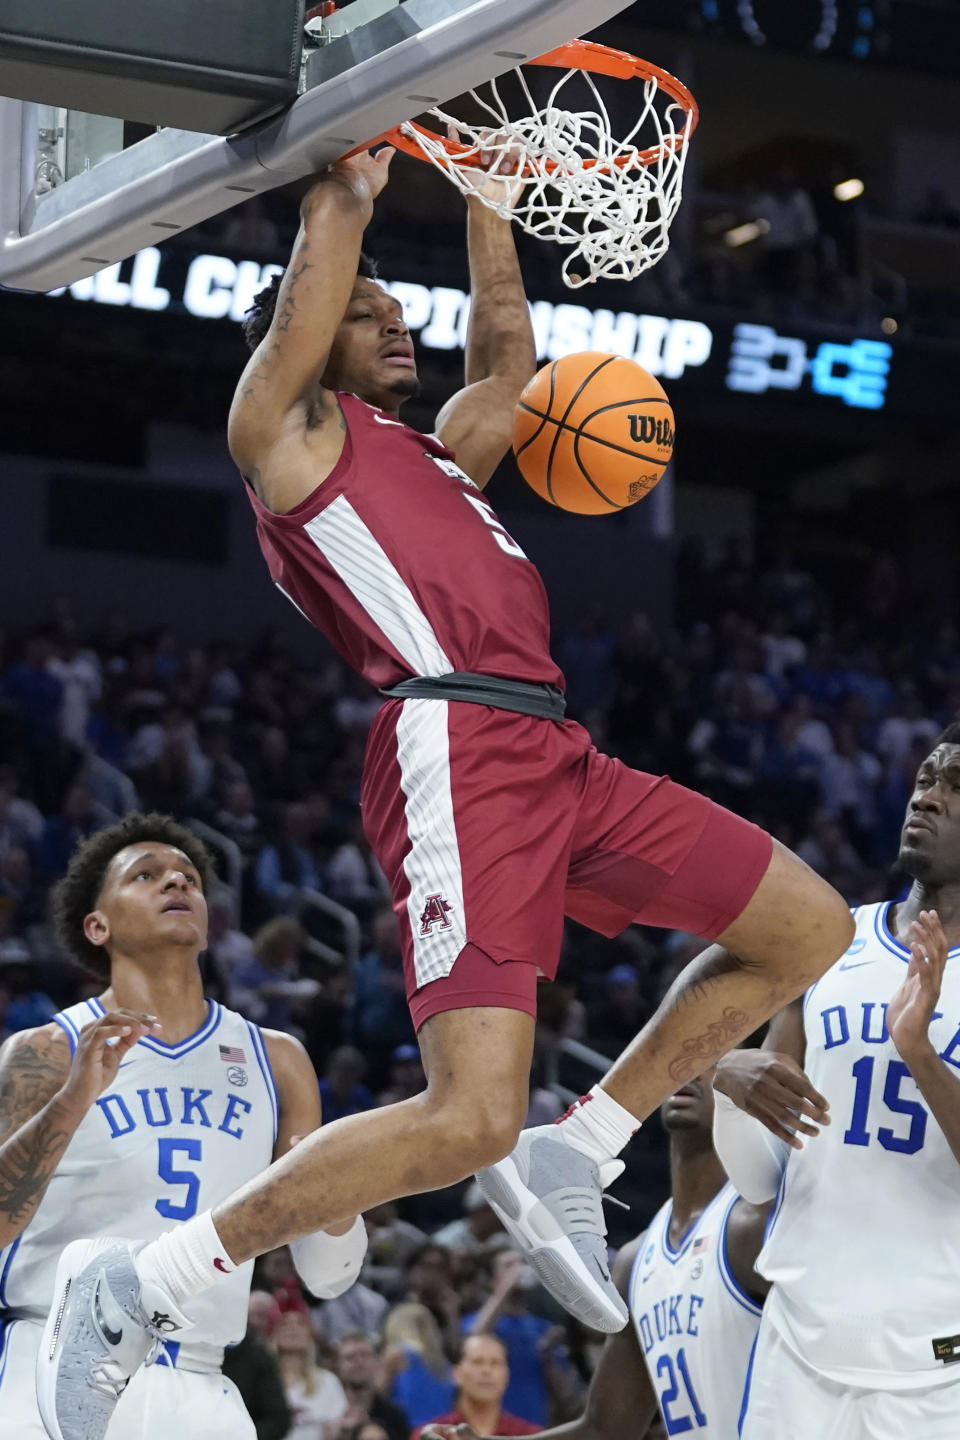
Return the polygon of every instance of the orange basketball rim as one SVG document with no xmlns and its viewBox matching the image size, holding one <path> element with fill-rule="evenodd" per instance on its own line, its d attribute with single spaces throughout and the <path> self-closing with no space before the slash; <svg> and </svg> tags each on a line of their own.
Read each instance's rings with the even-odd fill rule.
<svg viewBox="0 0 960 1440">
<path fill-rule="evenodd" d="M 687 115 L 687 123 L 675 134 L 664 138 L 661 143 L 614 157 L 612 162 L 621 167 L 648 166 L 663 158 L 663 150 L 685 145 L 695 130 L 699 119 L 698 106 L 690 90 L 677 78 L 661 68 L 628 52 L 580 39 L 576 39 L 525 63 L 533 66 L 548 67 L 610 77 L 622 81 L 636 80 L 655 83 Z M 430 160 L 414 134 L 439 142 L 453 160 L 470 167 L 480 167 L 483 163 L 474 148 L 449 137 L 439 135 L 411 121 L 386 133 L 375 143 L 386 142 L 419 160 Z M 583 161 L 584 168 L 595 168 L 604 164 L 602 159 L 586 157 Z M 558 162 L 546 159 L 545 168 L 555 170 Z"/>
<path fill-rule="evenodd" d="M 483 122 L 466 121 L 439 104 L 429 109 L 436 131 L 410 120 L 379 138 L 436 167 L 464 194 L 472 195 L 529 234 L 568 248 L 561 275 L 571 289 L 600 278 L 633 279 L 659 260 L 669 246 L 669 228 L 680 204 L 686 154 L 698 117 L 696 102 L 686 86 L 668 72 L 629 53 L 577 39 L 528 62 L 531 70 L 559 72 L 544 100 L 532 94 L 529 73 L 522 65 L 468 93 Z M 627 133 L 617 137 L 603 91 L 622 81 L 638 82 L 635 118 Z M 479 170 L 510 179 L 515 183 L 498 187 L 476 183 Z"/>
</svg>

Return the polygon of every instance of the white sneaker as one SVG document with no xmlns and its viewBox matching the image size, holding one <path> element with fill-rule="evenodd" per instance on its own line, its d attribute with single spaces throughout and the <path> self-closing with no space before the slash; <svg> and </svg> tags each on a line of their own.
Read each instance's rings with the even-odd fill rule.
<svg viewBox="0 0 960 1440">
<path fill-rule="evenodd" d="M 622 1162 L 614 1161 L 600 1169 L 595 1162 L 557 1137 L 556 1127 L 549 1125 L 523 1131 L 511 1156 L 477 1173 L 479 1187 L 546 1287 L 565 1309 L 592 1328 L 609 1334 L 623 1329 L 629 1318 L 628 1308 L 612 1281 L 608 1265 L 605 1221 L 602 1209 L 603 1187 L 623 1172 Z"/>
<path fill-rule="evenodd" d="M 36 1365 L 37 1398 L 42 1419 L 51 1440 L 102 1440 L 119 1399 L 133 1372 L 153 1357 L 163 1340 L 193 1326 L 156 1285 L 142 1286 L 135 1265 L 135 1256 L 144 1243 L 104 1238 L 72 1242 L 63 1249 L 56 1275 L 53 1304 L 45 1326 Z"/>
</svg>

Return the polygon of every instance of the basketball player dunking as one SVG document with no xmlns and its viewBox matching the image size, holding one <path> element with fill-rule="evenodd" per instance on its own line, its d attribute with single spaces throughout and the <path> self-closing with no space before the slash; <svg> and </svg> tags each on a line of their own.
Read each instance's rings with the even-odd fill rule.
<svg viewBox="0 0 960 1440">
<path fill-rule="evenodd" d="M 35 1389 L 35 1362 L 62 1246 L 72 1239 L 133 1227 L 140 1236 L 155 1235 L 229 1194 L 321 1122 L 316 1077 L 304 1050 L 290 1035 L 265 1031 L 203 996 L 198 957 L 206 942 L 206 890 L 213 871 L 208 854 L 192 832 L 163 815 L 131 815 L 81 845 L 56 893 L 60 944 L 106 986 L 99 997 L 63 1010 L 50 1024 L 11 1036 L 0 1054 L 0 1440 L 46 1440 Z M 193 1325 L 181 1346 L 172 1341 L 128 1386 L 109 1426 L 109 1440 L 252 1440 L 256 1432 L 235 1388 L 219 1371 L 224 1349 L 244 1336 L 251 1266 L 243 1266 L 188 1307 Z M 344 1234 L 309 1236 L 293 1254 L 308 1285 L 326 1295 L 340 1294 L 356 1278 L 365 1248 L 365 1232 L 359 1220 Z M 121 1346 L 125 1314 L 101 1294 L 101 1320 Z M 162 1331 L 162 1304 L 150 1311 Z M 72 1401 L 79 1410 L 85 1398 L 81 1390 Z M 98 1380 L 110 1385 L 109 1367 Z"/>
<path fill-rule="evenodd" d="M 628 1314 L 607 1270 L 601 1187 L 621 1166 L 614 1159 L 641 1122 L 662 1100 L 820 976 L 849 943 L 853 923 L 839 895 L 758 828 L 662 777 L 641 774 L 595 751 L 582 727 L 563 720 L 562 677 L 550 656 L 546 595 L 537 572 L 480 494 L 508 447 L 515 404 L 536 363 L 533 336 L 510 225 L 474 196 L 467 199 L 472 302 L 464 387 L 439 412 L 436 437 L 413 432 L 398 417 L 417 384 L 413 350 L 400 307 L 365 271 L 359 247 L 393 154 L 386 149 L 341 161 L 323 174 L 306 197 L 292 261 L 276 293 L 261 296 L 251 332 L 257 348 L 237 388 L 228 428 L 231 451 L 247 482 L 262 548 L 274 581 L 365 678 L 390 696 L 370 729 L 362 796 L 365 829 L 390 884 L 403 931 L 406 981 L 429 1084 L 422 1096 L 327 1126 L 231 1199 L 139 1252 L 136 1269 L 169 1298 L 168 1313 L 263 1250 L 397 1196 L 449 1185 L 473 1172 L 544 1280 L 571 1310 L 600 1329 L 620 1329 Z M 634 921 L 695 932 L 723 942 L 722 960 L 691 966 L 679 977 L 660 1009 L 600 1084 L 560 1125 L 519 1134 L 527 1104 L 538 973 L 556 972 L 564 913 L 612 937 Z M 41 1394 L 54 1395 L 63 1368 L 92 1373 L 110 1349 L 86 1306 L 70 1298 L 53 1344 L 41 1356 Z M 118 1241 L 114 1261 L 100 1256 L 97 1285 L 112 1287 L 112 1265 L 129 1272 L 131 1246 Z M 70 1247 L 61 1264 L 62 1287 L 83 1273 L 82 1247 Z M 59 1409 L 49 1422 L 57 1440 L 79 1434 Z M 503 191 L 510 178 L 481 172 L 477 183 Z M 129 1327 L 144 1323 L 139 1305 L 129 1304 Z"/>
<path fill-rule="evenodd" d="M 919 768 L 902 831 L 897 868 L 914 879 L 907 897 L 896 904 L 868 904 L 855 910 L 856 937 L 845 955 L 802 997 L 773 1019 L 763 1050 L 735 1052 L 717 1067 L 716 1145 L 735 1184 L 755 1200 L 778 1197 L 758 1268 L 772 1285 L 759 1333 L 742 1431 L 743 1440 L 818 1440 L 828 1434 L 836 1440 L 955 1440 L 960 1432 L 960 1221 L 960 724 L 953 723 Z"/>
</svg>

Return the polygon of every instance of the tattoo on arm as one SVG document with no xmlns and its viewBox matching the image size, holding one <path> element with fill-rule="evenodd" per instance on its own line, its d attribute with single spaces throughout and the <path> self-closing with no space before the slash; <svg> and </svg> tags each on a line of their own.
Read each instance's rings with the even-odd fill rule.
<svg viewBox="0 0 960 1440">
<path fill-rule="evenodd" d="M 40 1030 L 10 1043 L 0 1061 L 0 1247 L 10 1242 L 30 1221 L 75 1130 L 51 1101 L 59 1090 L 70 1068 L 63 1043 Z"/>
<path fill-rule="evenodd" d="M 0 1052 L 0 1143 L 7 1138 L 29 1119 L 36 1115 L 61 1087 L 71 1067 L 66 1037 L 61 1039 L 42 1029 L 14 1036 Z"/>
<path fill-rule="evenodd" d="M 289 271 L 284 283 L 282 304 L 275 314 L 272 328 L 277 336 L 288 331 L 296 310 L 296 288 L 305 271 L 313 267 L 309 261 L 301 260 L 296 269 Z M 256 363 L 244 380 L 241 395 L 243 399 L 249 399 L 255 392 L 257 383 L 266 378 L 281 347 L 280 341 L 274 337 L 269 343 L 266 337 L 258 350 Z M 307 247 L 307 242 L 302 241 L 300 248 L 301 256 Z"/>
<path fill-rule="evenodd" d="M 257 382 L 264 379 L 270 367 L 270 360 L 280 348 L 279 342 L 275 341 L 264 349 L 262 354 L 258 354 L 257 363 L 245 380 L 242 391 L 242 398 L 249 399 L 255 392 L 255 387 Z"/>
<path fill-rule="evenodd" d="M 286 292 L 282 306 L 274 321 L 274 326 L 279 333 L 283 333 L 288 330 L 296 308 L 295 292 L 298 282 L 306 270 L 313 268 L 310 263 L 304 260 L 299 265 L 289 276 L 289 281 L 285 288 Z M 301 249 L 307 249 L 305 243 Z"/>
<path fill-rule="evenodd" d="M 5 1244 L 27 1225 L 35 1212 L 74 1132 L 73 1128 L 57 1122 L 59 1118 L 50 1112 L 36 1116 L 0 1148 L 0 1241 Z M 13 1232 L 4 1239 L 4 1231 L 9 1229 Z"/>
</svg>

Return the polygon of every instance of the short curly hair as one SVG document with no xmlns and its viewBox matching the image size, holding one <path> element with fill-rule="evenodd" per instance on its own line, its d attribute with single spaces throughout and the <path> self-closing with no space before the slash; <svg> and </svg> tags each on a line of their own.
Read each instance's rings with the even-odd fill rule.
<svg viewBox="0 0 960 1440">
<path fill-rule="evenodd" d="M 251 352 L 255 351 L 265 336 L 273 319 L 280 286 L 286 272 L 282 271 L 272 277 L 268 284 L 254 296 L 252 304 L 245 313 L 242 323 L 242 329 L 247 344 Z M 358 266 L 358 276 L 369 279 L 377 279 L 377 262 L 361 251 Z"/>
<path fill-rule="evenodd" d="M 65 874 L 53 889 L 53 914 L 56 937 L 61 947 L 85 971 L 104 983 L 110 979 L 110 959 L 103 948 L 92 944 L 84 934 L 84 919 L 96 908 L 108 866 L 116 854 L 127 847 L 145 841 L 156 841 L 180 850 L 186 855 L 198 872 L 204 894 L 208 894 L 216 879 L 215 867 L 209 851 L 191 830 L 167 814 L 131 812 L 117 823 L 95 833 L 78 847 L 72 856 Z"/>
</svg>

